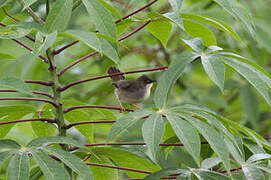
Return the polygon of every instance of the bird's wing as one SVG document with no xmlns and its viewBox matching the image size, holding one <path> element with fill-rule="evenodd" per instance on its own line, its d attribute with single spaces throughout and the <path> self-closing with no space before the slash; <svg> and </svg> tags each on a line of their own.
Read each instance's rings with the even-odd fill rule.
<svg viewBox="0 0 271 180">
<path fill-rule="evenodd" d="M 109 70 L 107 71 L 109 75 L 112 74 L 120 73 L 120 70 L 115 67 L 111 66 L 107 69 Z M 116 75 L 118 76 L 113 76 L 110 78 L 114 81 L 113 82 L 121 81 L 119 80 L 125 80 L 125 77 L 122 75 Z"/>
</svg>

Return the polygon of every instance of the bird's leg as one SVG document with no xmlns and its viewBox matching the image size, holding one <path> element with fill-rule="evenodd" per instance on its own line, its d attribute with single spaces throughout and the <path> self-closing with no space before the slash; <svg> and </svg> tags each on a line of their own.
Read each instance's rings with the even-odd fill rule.
<svg viewBox="0 0 271 180">
<path fill-rule="evenodd" d="M 125 108 L 124 108 L 120 99 L 119 95 L 115 92 L 115 94 L 117 98 L 118 102 L 120 106 L 120 111 L 121 113 L 125 111 Z"/>
<path fill-rule="evenodd" d="M 138 110 L 141 109 L 140 107 L 133 104 L 130 104 L 130 105 Z"/>
</svg>

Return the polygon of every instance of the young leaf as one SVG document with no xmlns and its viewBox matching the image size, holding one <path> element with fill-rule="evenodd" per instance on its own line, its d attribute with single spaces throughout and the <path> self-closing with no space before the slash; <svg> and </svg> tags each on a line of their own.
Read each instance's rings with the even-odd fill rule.
<svg viewBox="0 0 271 180">
<path fill-rule="evenodd" d="M 164 122 L 162 118 L 161 114 L 155 113 L 156 114 L 152 114 L 148 119 L 146 119 L 142 127 L 142 132 L 143 138 L 147 145 L 148 149 L 149 149 L 153 160 L 155 160 L 159 151 L 159 144 L 163 136 L 164 130 Z"/>
<path fill-rule="evenodd" d="M 210 78 L 220 89 L 223 93 L 224 86 L 225 74 L 225 68 L 224 64 L 220 62 L 218 57 L 210 55 L 211 56 L 203 55 L 205 56 L 201 56 L 201 61 L 206 73 L 207 73 Z"/>
<path fill-rule="evenodd" d="M 0 149 L 1 151 L 5 150 L 18 149 L 21 147 L 17 142 L 12 140 L 7 139 L 4 139 L 0 140 Z"/>
<path fill-rule="evenodd" d="M 75 140 L 69 137 L 65 137 L 59 136 L 53 137 L 54 136 L 50 137 L 44 137 L 38 138 L 33 140 L 27 144 L 27 147 L 31 147 L 33 148 L 42 146 L 48 144 L 54 144 L 58 143 L 63 144 L 67 144 L 79 147 L 85 148 L 82 144 Z"/>
<path fill-rule="evenodd" d="M 70 179 L 69 175 L 65 168 L 59 164 L 56 160 L 54 160 L 46 154 L 42 152 L 36 151 L 31 151 L 31 153 L 34 159 L 37 164 L 41 169 L 46 179 L 47 180 L 66 180 Z"/>
<path fill-rule="evenodd" d="M 7 78 L 0 79 L 0 86 L 8 87 L 9 88 L 20 91 L 21 92 L 28 94 L 31 94 L 32 96 L 32 93 L 26 84 L 20 79 L 15 78 L 11 77 L 7 77 Z"/>
<path fill-rule="evenodd" d="M 21 27 L 14 25 L 10 25 L 5 27 L 0 28 L 0 39 L 10 39 L 23 37 L 31 32 L 30 31 L 29 29 L 25 29 Z"/>
<path fill-rule="evenodd" d="M 198 134 L 198 133 L 194 127 L 184 120 L 182 119 L 178 116 L 174 114 L 167 114 L 166 116 L 175 132 L 177 136 L 184 145 L 184 146 L 189 154 L 190 153 L 194 159 L 197 163 L 199 167 L 200 157 L 200 152 L 201 146 L 200 137 Z"/>
<path fill-rule="evenodd" d="M 149 115 L 153 113 L 152 111 L 144 110 L 139 110 L 134 112 L 128 113 L 129 114 L 123 116 L 113 125 L 107 138 L 107 141 L 109 141 L 113 139 L 118 135 L 125 131 L 133 125 L 139 121 L 137 120 L 141 120 L 142 117 Z"/>
<path fill-rule="evenodd" d="M 181 116 L 191 123 L 194 127 L 198 129 L 198 130 L 206 140 L 207 140 L 211 147 L 218 156 L 219 157 L 220 157 L 227 170 L 229 170 L 230 169 L 229 154 L 227 147 L 222 135 L 217 132 L 217 131 L 201 121 L 194 118 L 188 115 L 184 114 L 180 114 Z"/>
<path fill-rule="evenodd" d="M 196 56 L 196 54 L 192 52 L 187 51 L 176 56 L 173 61 L 170 65 L 167 72 L 164 72 L 162 76 L 159 81 L 158 85 L 155 92 L 154 99 L 155 105 L 159 108 L 161 108 L 165 107 L 168 94 L 169 93 L 171 88 L 175 82 L 181 75 L 188 64 L 193 61 Z"/>
<path fill-rule="evenodd" d="M 92 180 L 93 178 L 91 172 L 88 167 L 81 159 L 69 152 L 61 150 L 62 149 L 51 147 L 45 147 L 41 149 L 45 151 L 46 151 L 60 159 L 61 161 L 62 162 L 69 167 L 75 172 L 82 178 L 85 180 Z"/>
<path fill-rule="evenodd" d="M 71 15 L 72 12 L 73 0 L 59 0 L 55 1 L 50 11 L 46 20 L 46 24 L 45 26 L 48 32 L 51 32 L 49 33 L 56 31 L 60 32 L 65 30 L 68 25 Z"/>
<path fill-rule="evenodd" d="M 82 1 L 86 8 L 89 14 L 93 19 L 95 23 L 96 27 L 99 31 L 99 32 L 108 36 L 114 39 L 116 39 L 116 26 L 112 16 L 108 10 L 97 0 L 82 0 Z"/>
<path fill-rule="evenodd" d="M 18 151 L 13 157 L 10 162 L 7 169 L 7 179 L 10 180 L 29 180 L 29 159 L 28 152 L 24 151 Z"/>
</svg>

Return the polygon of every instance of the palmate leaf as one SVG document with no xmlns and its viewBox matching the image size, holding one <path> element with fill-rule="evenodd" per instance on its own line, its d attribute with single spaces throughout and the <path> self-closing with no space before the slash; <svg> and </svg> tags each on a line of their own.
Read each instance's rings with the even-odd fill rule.
<svg viewBox="0 0 271 180">
<path fill-rule="evenodd" d="M 29 180 L 29 159 L 28 152 L 26 151 L 22 151 L 20 150 L 14 155 L 9 164 L 7 170 L 7 180 Z"/>
<path fill-rule="evenodd" d="M 19 149 L 21 147 L 16 141 L 7 139 L 1 139 L 0 142 L 0 149 L 1 151 L 6 150 Z"/>
<path fill-rule="evenodd" d="M 45 147 L 41 149 L 45 151 L 46 151 L 60 159 L 61 161 L 62 162 L 69 167 L 74 171 L 82 178 L 85 180 L 92 180 L 93 178 L 91 172 L 87 166 L 81 159 L 74 155 L 66 151 L 62 150 L 58 148 L 50 147 Z"/>
<path fill-rule="evenodd" d="M 0 170 L 2 166 L 4 164 L 6 160 L 10 158 L 10 156 L 11 156 L 15 153 L 12 151 L 2 151 L 4 152 L 0 152 L 0 157 L 1 161 L 0 162 Z"/>
<path fill-rule="evenodd" d="M 159 153 L 159 144 L 163 136 L 164 130 L 164 122 L 162 118 L 162 115 L 157 113 L 153 113 L 149 118 L 147 118 L 143 124 L 142 128 L 142 132 L 143 138 L 147 145 L 147 146 L 151 153 L 153 161 L 154 159 L 155 161 L 158 151 Z"/>
</svg>

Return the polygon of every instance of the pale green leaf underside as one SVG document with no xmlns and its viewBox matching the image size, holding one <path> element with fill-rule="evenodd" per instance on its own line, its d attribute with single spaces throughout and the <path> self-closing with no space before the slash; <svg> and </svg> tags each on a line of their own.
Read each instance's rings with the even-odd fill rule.
<svg viewBox="0 0 271 180">
<path fill-rule="evenodd" d="M 10 162 L 8 166 L 7 173 L 7 180 L 29 180 L 29 157 L 27 152 L 25 151 L 18 151 L 13 157 Z"/>
</svg>

